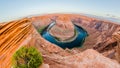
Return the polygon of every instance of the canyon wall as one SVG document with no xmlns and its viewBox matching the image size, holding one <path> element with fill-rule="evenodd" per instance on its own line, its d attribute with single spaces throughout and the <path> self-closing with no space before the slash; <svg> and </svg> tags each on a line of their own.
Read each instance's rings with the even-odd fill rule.
<svg viewBox="0 0 120 68">
<path fill-rule="evenodd" d="M 112 34 L 120 30 L 120 25 L 113 22 L 106 21 L 97 19 L 84 16 L 76 14 L 50 14 L 46 15 L 33 17 L 31 19 L 35 27 L 40 28 L 42 26 L 47 26 L 50 22 L 51 24 L 52 20 L 57 20 L 55 21 L 59 24 L 56 26 L 64 28 L 65 27 L 67 29 L 72 29 L 70 33 L 65 33 L 68 35 L 73 35 L 72 31 L 73 29 L 72 25 L 69 24 L 73 23 L 76 24 L 82 27 L 87 30 L 87 31 L 89 35 L 84 44 L 84 47 L 80 49 L 82 51 L 86 49 L 87 48 L 93 48 L 98 51 L 101 52 L 101 53 L 106 51 L 107 49 L 107 52 L 110 48 L 110 51 L 112 47 L 113 49 L 116 45 L 116 41 L 113 39 L 112 38 Z M 57 36 L 59 34 L 61 33 L 56 33 L 55 30 L 55 26 L 52 31 L 55 36 L 55 32 Z M 61 35 L 61 37 L 63 33 L 62 31 Z M 67 25 L 65 24 L 68 23 Z M 46 20 L 47 18 L 47 22 Z"/>
<path fill-rule="evenodd" d="M 117 54 L 115 49 L 118 45 L 117 40 L 112 38 L 113 37 L 112 35 L 120 30 L 120 25 L 107 21 L 103 21 L 96 19 L 83 16 L 76 14 L 47 14 L 49 15 L 38 16 L 29 18 L 25 18 L 23 19 L 10 22 L 2 24 L 0 24 L 0 68 L 10 68 L 11 66 L 11 58 L 15 51 L 19 49 L 22 46 L 33 46 L 35 47 L 41 52 L 44 59 L 44 63 L 46 63 L 50 65 L 50 68 L 54 68 L 55 65 L 56 67 L 57 68 L 62 68 L 60 67 L 69 68 L 78 68 L 82 67 L 85 68 L 89 67 L 104 68 L 111 68 L 113 67 L 120 68 L 120 66 L 117 62 L 117 61 L 110 59 L 109 58 L 112 58 Z M 84 44 L 82 48 L 74 48 L 70 50 L 71 49 L 65 49 L 65 50 L 59 47 L 54 44 L 47 41 L 43 38 L 41 36 L 39 32 L 38 34 L 38 29 L 51 23 L 54 20 L 56 20 L 57 24 L 57 26 L 52 29 L 51 33 L 54 33 L 54 35 L 57 35 L 58 33 L 53 30 L 56 28 L 56 27 L 73 30 L 74 29 L 72 24 L 71 23 L 81 26 L 85 29 L 86 29 L 89 35 L 86 39 Z M 73 33 L 69 33 L 66 35 L 73 35 Z M 62 38 L 62 34 L 60 34 Z M 94 51 L 97 50 L 98 52 Z M 119 36 L 119 34 L 116 35 Z M 89 50 L 86 49 L 91 49 Z M 104 56 L 108 56 L 106 57 Z M 101 53 L 98 53 L 99 52 Z M 104 55 L 101 55 L 102 54 Z"/>
<path fill-rule="evenodd" d="M 0 27 L 0 68 L 10 68 L 11 64 L 11 58 L 13 54 L 19 47 L 24 46 L 20 44 L 24 41 L 25 41 L 25 40 L 29 35 L 33 29 L 33 27 L 31 23 L 28 19 L 21 19 L 23 20 L 8 22 L 10 23 L 1 24 Z"/>
</svg>

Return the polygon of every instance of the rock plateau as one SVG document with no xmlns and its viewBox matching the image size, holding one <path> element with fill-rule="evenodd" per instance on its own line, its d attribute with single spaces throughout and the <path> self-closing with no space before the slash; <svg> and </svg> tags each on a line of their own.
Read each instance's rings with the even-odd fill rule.
<svg viewBox="0 0 120 68">
<path fill-rule="evenodd" d="M 14 52 L 17 50 L 22 46 L 33 46 L 35 47 L 41 52 L 44 59 L 44 63 L 50 65 L 46 67 L 55 68 L 120 68 L 119 59 L 120 53 L 119 44 L 120 36 L 119 32 L 120 28 L 120 25 L 113 22 L 106 21 L 88 17 L 77 14 L 49 14 L 45 15 L 26 18 L 19 20 L 9 22 L 1 24 L 0 25 L 0 68 L 10 68 L 11 66 L 11 58 Z M 72 22 L 73 23 L 83 27 L 85 29 L 86 29 L 89 35 L 86 39 L 85 42 L 81 48 L 65 49 L 65 50 L 54 44 L 47 41 L 42 37 L 41 36 L 39 32 L 38 34 L 38 29 L 44 26 L 44 27 L 51 23 L 54 20 L 56 20 L 57 24 L 55 27 L 50 30 L 51 34 L 57 37 L 62 38 L 62 40 L 68 38 L 74 34 L 73 32 L 74 30 Z M 71 32 L 64 33 L 63 30 L 70 31 Z M 59 30 L 58 32 L 56 29 L 57 27 Z"/>
</svg>

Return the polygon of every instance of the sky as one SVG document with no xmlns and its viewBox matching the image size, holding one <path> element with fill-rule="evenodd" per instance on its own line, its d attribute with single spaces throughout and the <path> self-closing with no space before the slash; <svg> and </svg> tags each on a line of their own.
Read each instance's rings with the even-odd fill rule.
<svg viewBox="0 0 120 68">
<path fill-rule="evenodd" d="M 56 13 L 79 13 L 77 14 L 82 13 L 89 14 L 104 16 L 109 14 L 111 15 L 120 17 L 120 0 L 0 0 L 0 22 L 4 22 L 9 21 L 16 19 L 17 19 L 31 15 L 43 14 Z"/>
</svg>

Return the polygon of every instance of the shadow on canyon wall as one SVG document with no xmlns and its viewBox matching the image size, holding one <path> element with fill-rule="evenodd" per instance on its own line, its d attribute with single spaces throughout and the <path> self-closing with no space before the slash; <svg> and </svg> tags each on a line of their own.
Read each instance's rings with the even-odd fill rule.
<svg viewBox="0 0 120 68">
<path fill-rule="evenodd" d="M 116 68 L 120 68 L 120 65 L 114 60 L 110 60 L 112 59 L 116 59 L 115 57 L 116 49 L 118 45 L 117 41 L 119 41 L 112 38 L 114 33 L 118 32 L 120 29 L 120 25 L 107 21 L 98 20 L 94 18 L 91 18 L 84 16 L 76 14 L 47 14 L 49 15 L 37 16 L 29 18 L 25 18 L 20 20 L 13 21 L 6 23 L 0 24 L 0 65 L 1 63 L 0 67 L 6 68 L 10 68 L 11 64 L 11 57 L 15 51 L 19 49 L 22 46 L 33 46 L 37 48 L 42 54 L 42 55 L 44 58 L 44 63 L 46 63 L 50 65 L 50 68 L 59 68 L 63 67 L 70 68 L 79 68 L 81 67 L 86 68 L 90 66 L 93 66 L 98 68 L 102 67 L 103 68 L 112 68 L 113 66 Z M 46 26 L 51 23 L 53 19 L 56 20 L 57 23 L 55 27 L 54 27 L 50 30 L 51 34 L 60 38 L 66 39 L 73 35 L 74 35 L 74 28 L 72 24 L 70 23 L 72 22 L 77 25 L 81 26 L 85 29 L 86 29 L 89 35 L 86 39 L 84 44 L 82 48 L 74 48 L 70 50 L 71 49 L 65 49 L 65 50 L 47 41 L 39 34 L 37 30 L 42 27 L 45 26 Z M 62 30 L 69 30 L 70 28 L 71 32 L 63 33 Z M 59 28 L 60 31 L 55 31 L 56 28 Z M 115 37 L 117 35 L 119 40 L 119 34 L 116 35 L 113 36 Z M 91 60 L 95 63 L 91 64 Z M 85 66 L 82 66 L 86 63 L 87 63 Z M 83 60 L 86 59 L 87 61 Z M 97 60 L 100 59 L 100 61 Z M 86 62 L 89 62 L 89 65 L 88 63 Z"/>
</svg>

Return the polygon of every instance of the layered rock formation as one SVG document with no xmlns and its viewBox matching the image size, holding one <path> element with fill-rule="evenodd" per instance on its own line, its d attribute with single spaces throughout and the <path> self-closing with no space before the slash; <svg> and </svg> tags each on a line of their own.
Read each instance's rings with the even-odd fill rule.
<svg viewBox="0 0 120 68">
<path fill-rule="evenodd" d="M 71 56 L 61 57 L 58 56 L 51 58 L 48 59 L 48 56 L 45 56 L 45 62 L 49 63 L 51 64 L 49 64 L 51 68 L 114 68 L 112 67 L 117 68 L 119 68 L 120 66 L 116 61 L 110 60 L 110 59 L 103 56 L 94 50 L 90 49 L 87 50 L 81 53 L 76 54 Z"/>
<path fill-rule="evenodd" d="M 11 57 L 16 50 L 23 45 L 20 44 L 24 41 L 25 41 L 25 40 L 30 34 L 33 30 L 31 22 L 27 19 L 22 19 L 24 20 L 14 21 L 10 22 L 2 25 L 0 25 L 0 68 L 10 68 L 11 62 Z"/>
<path fill-rule="evenodd" d="M 70 18 L 63 16 L 59 16 L 56 21 L 56 25 L 52 27 L 52 30 L 51 28 L 50 32 L 53 36 L 57 37 L 61 40 L 65 40 L 72 37 L 74 34 L 74 26 L 70 19 Z"/>
<path fill-rule="evenodd" d="M 116 55 L 115 53 L 116 60 L 118 60 L 120 64 L 120 32 L 117 32 L 113 34 L 113 38 L 117 41 L 116 51 Z"/>
<path fill-rule="evenodd" d="M 75 14 L 49 14 L 51 15 L 40 16 L 28 18 L 23 19 L 3 24 L 0 24 L 0 68 L 10 68 L 11 66 L 11 57 L 16 50 L 20 48 L 19 47 L 27 45 L 28 46 L 33 46 L 37 48 L 42 54 L 44 59 L 44 63 L 50 64 L 49 65 L 49 67 L 52 68 L 111 68 L 115 67 L 116 68 L 120 68 L 120 65 L 114 60 L 108 59 L 111 57 L 115 56 L 114 55 L 115 52 L 116 54 L 114 47 L 118 46 L 117 45 L 116 40 L 112 39 L 112 34 L 118 31 L 120 26 L 118 24 L 114 24 L 110 22 L 106 21 L 101 21 L 96 19 L 83 16 Z M 51 30 L 51 32 L 54 36 L 55 34 L 57 37 L 59 32 L 55 32 L 54 30 L 56 27 L 60 27 L 69 29 L 73 29 L 73 28 L 72 24 L 69 24 L 69 22 L 73 22 L 73 23 L 78 25 L 81 26 L 88 31 L 89 35 L 85 42 L 83 47 L 81 48 L 65 49 L 65 50 L 59 47 L 54 44 L 47 41 L 43 38 L 41 36 L 36 30 L 43 26 L 46 26 L 52 22 L 52 20 L 56 20 L 58 25 Z M 63 34 L 59 34 L 60 36 L 58 37 L 66 39 L 70 36 L 64 37 L 64 36 L 69 34 L 72 35 L 73 35 L 72 30 L 70 33 L 62 35 Z M 86 49 L 90 49 L 89 48 L 93 49 L 94 48 L 95 50 L 86 50 Z M 95 51 L 96 49 L 98 51 L 101 53 L 99 53 Z M 108 58 L 104 57 L 103 55 L 107 56 Z M 99 54 L 102 53 L 104 55 Z M 65 23 L 67 24 L 64 24 Z M 85 52 L 82 52 L 83 51 Z"/>
<path fill-rule="evenodd" d="M 93 18 L 91 18 L 84 16 L 76 14 L 47 14 L 49 15 L 40 16 L 32 17 L 31 19 L 35 26 L 35 27 L 40 28 L 41 26 L 45 26 L 49 24 L 49 22 L 50 24 L 52 20 L 50 19 L 52 19 L 56 20 L 59 25 L 56 27 L 64 27 L 62 28 L 66 27 L 67 29 L 71 28 L 69 29 L 73 29 L 71 24 L 69 24 L 69 25 L 65 23 L 65 22 L 70 22 L 78 25 L 84 27 L 82 28 L 86 29 L 89 35 L 84 44 L 84 47 L 81 49 L 80 50 L 82 51 L 86 49 L 87 48 L 93 48 L 98 51 L 102 53 L 103 53 L 110 50 L 116 46 L 116 42 L 113 38 L 112 40 L 112 34 L 118 31 L 119 29 L 120 31 L 120 25 L 117 24 L 112 22 L 106 21 L 103 20 L 103 21 Z M 58 32 L 55 31 L 57 30 L 53 30 L 50 32 L 54 34 L 53 35 L 64 38 L 63 33 L 62 30 Z M 65 36 L 68 37 L 73 35 L 72 31 L 73 32 L 72 30 L 70 33 L 68 32 L 68 34 L 67 33 L 65 34 L 68 35 L 69 33 L 69 35 L 70 36 Z M 45 17 L 48 21 L 46 23 L 45 19 Z M 62 24 L 63 24 L 63 25 L 64 26 L 58 26 L 60 25 Z M 40 23 L 42 22 L 45 24 Z M 56 29 L 55 26 L 54 29 Z M 64 23 L 66 24 L 64 24 L 63 23 Z M 61 36 L 58 36 L 59 35 Z"/>
</svg>

